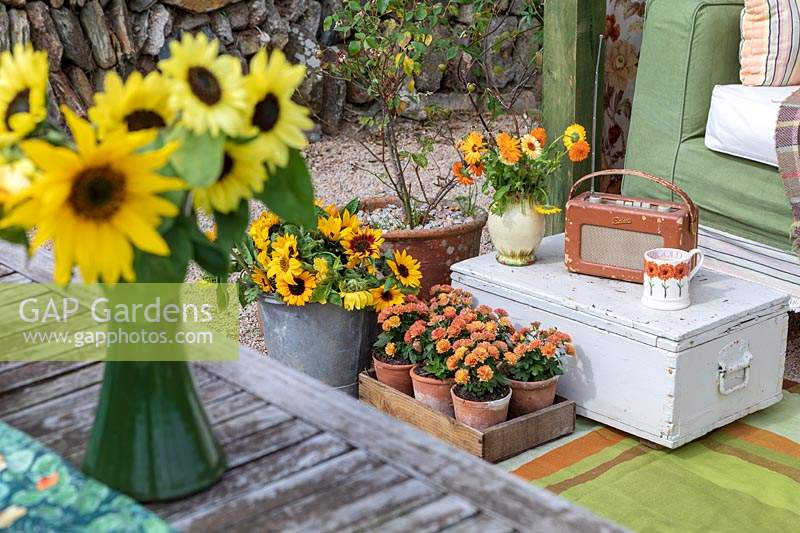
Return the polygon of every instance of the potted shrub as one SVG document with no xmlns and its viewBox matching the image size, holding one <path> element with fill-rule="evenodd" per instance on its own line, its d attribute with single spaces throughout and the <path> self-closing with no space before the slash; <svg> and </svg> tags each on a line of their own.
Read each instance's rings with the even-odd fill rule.
<svg viewBox="0 0 800 533">
<path fill-rule="evenodd" d="M 5 121 L 0 126 L 2 150 L 0 190 L 13 192 L 11 197 L 0 197 L 0 237 L 34 250 L 47 243 L 55 254 L 55 283 L 69 284 L 76 266 L 84 283 L 102 283 L 106 291 L 125 282 L 161 284 L 177 292 L 192 260 L 214 278 L 228 279 L 230 249 L 247 227 L 249 198 L 258 198 L 290 221 L 302 223 L 313 216 L 311 180 L 298 149 L 305 145 L 304 131 L 312 126 L 307 110 L 291 101 L 304 76 L 304 67 L 289 65 L 281 52 L 260 51 L 252 59 L 246 76 L 237 58 L 218 54 L 219 42 L 185 32 L 181 40 L 170 43 L 170 55 L 159 62 L 159 71 L 143 76 L 134 72 L 124 82 L 115 72 L 106 73 L 103 91 L 96 93 L 88 122 L 62 106 L 71 137 L 47 120 L 48 54 L 20 44 L 0 56 L 0 84 L 3 88 Z M 187 361 L 192 353 L 167 356 L 158 348 L 144 355 L 142 345 L 136 345 L 137 356 L 128 358 L 123 344 L 109 348 L 98 406 L 83 464 L 85 473 L 141 501 L 176 499 L 199 491 L 216 482 L 226 469 L 226 461 L 195 390 Z M 218 237 L 209 240 L 198 228 L 197 209 L 215 220 Z M 279 116 L 277 121 L 265 121 L 263 115 Z M 29 230 L 35 228 L 35 238 L 28 243 Z"/>
<path fill-rule="evenodd" d="M 563 373 L 561 360 L 564 355 L 574 356 L 576 351 L 569 335 L 554 328 L 542 330 L 538 323 L 532 323 L 530 327 L 517 330 L 511 337 L 511 350 L 504 354 L 501 370 L 507 378 L 513 392 L 509 410 L 512 417 L 530 413 L 552 405 L 555 397 L 558 378 Z"/>
<path fill-rule="evenodd" d="M 377 380 L 386 384 L 410 396 L 414 395 L 410 371 L 422 358 L 422 350 L 420 344 L 414 340 L 409 332 L 413 328 L 417 330 L 426 326 L 429 314 L 427 305 L 423 302 L 410 295 L 406 298 L 406 303 L 401 305 L 394 305 L 379 309 L 378 321 L 381 331 L 373 347 L 373 363 Z"/>
<path fill-rule="evenodd" d="M 568 127 L 563 135 L 548 144 L 548 136 L 544 128 L 538 127 L 523 135 L 513 135 L 502 131 L 487 141 L 481 133 L 473 131 L 460 142 L 460 150 L 466 164 L 460 171 L 471 180 L 476 169 L 484 175 L 483 192 L 493 194 L 489 210 L 488 228 L 498 262 L 513 266 L 531 265 L 535 260 L 535 254 L 545 233 L 545 215 L 559 213 L 561 208 L 549 204 L 548 177 L 559 168 L 565 154 L 573 162 L 584 161 L 589 155 L 590 147 L 585 137 L 586 133 L 582 126 L 575 124 Z"/>
<path fill-rule="evenodd" d="M 361 118 L 362 124 L 376 132 L 374 145 L 360 136 L 357 140 L 371 159 L 378 162 L 379 170 L 360 164 L 353 164 L 356 171 L 372 175 L 394 193 L 392 197 L 368 199 L 365 203 L 371 223 L 384 230 L 388 246 L 407 249 L 421 261 L 424 277 L 423 292 L 435 284 L 449 283 L 449 268 L 454 263 L 477 255 L 480 250 L 480 236 L 487 219 L 486 211 L 476 206 L 473 180 L 453 173 L 450 165 L 441 165 L 430 157 L 435 145 L 441 142 L 453 147 L 456 141 L 449 129 L 449 112 L 429 106 L 424 109 L 430 122 L 422 134 L 409 141 L 401 139 L 398 130 L 401 117 L 412 107 L 424 107 L 416 90 L 416 78 L 421 75 L 425 59 L 431 54 L 446 52 L 451 59 L 461 52 L 454 33 L 448 29 L 451 19 L 458 9 L 458 2 L 422 3 L 407 0 L 368 0 L 364 2 L 345 2 L 342 8 L 324 20 L 326 30 L 338 31 L 348 38 L 347 48 L 322 58 L 329 74 L 357 87 L 376 103 L 375 112 Z M 460 186 L 468 188 L 466 193 L 450 200 L 448 195 Z"/>
<path fill-rule="evenodd" d="M 381 231 L 362 224 L 358 215 L 360 202 L 353 200 L 341 210 L 333 205 L 316 207 L 316 224 L 311 227 L 283 221 L 273 213 L 265 212 L 249 227 L 248 234 L 233 255 L 243 271 L 241 296 L 244 304 L 258 300 L 263 331 L 269 355 L 279 361 L 353 395 L 357 395 L 357 374 L 369 366 L 371 348 L 377 336 L 375 310 L 403 303 L 407 295 L 417 293 L 421 280 L 419 263 L 402 249 L 387 256 L 381 251 L 384 240 Z"/>
</svg>

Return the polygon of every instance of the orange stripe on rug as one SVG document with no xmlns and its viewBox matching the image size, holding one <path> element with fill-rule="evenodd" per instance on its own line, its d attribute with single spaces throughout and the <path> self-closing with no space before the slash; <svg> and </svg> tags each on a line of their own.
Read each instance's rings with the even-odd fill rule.
<svg viewBox="0 0 800 533">
<path fill-rule="evenodd" d="M 588 471 L 574 477 L 552 485 L 546 486 L 546 489 L 556 494 L 560 494 L 569 489 L 587 482 L 594 480 L 610 470 L 614 467 L 644 455 L 654 449 L 642 444 L 640 444 L 622 452 L 613 459 L 602 464 Z"/>
<path fill-rule="evenodd" d="M 511 472 L 529 481 L 546 477 L 555 473 L 605 449 L 616 444 L 624 439 L 627 435 L 608 428 L 600 428 L 546 453 Z"/>
<path fill-rule="evenodd" d="M 724 432 L 745 441 L 782 454 L 797 458 L 800 458 L 800 444 L 780 435 L 774 433 L 767 430 L 761 429 L 739 421 L 731 424 L 724 428 Z"/>
</svg>

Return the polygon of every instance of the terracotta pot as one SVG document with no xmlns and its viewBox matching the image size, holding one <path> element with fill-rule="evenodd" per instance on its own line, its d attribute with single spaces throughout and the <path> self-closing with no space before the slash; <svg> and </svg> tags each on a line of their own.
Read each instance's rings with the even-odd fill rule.
<svg viewBox="0 0 800 533">
<path fill-rule="evenodd" d="M 534 263 L 536 254 L 545 233 L 545 216 L 536 212 L 533 201 L 524 199 L 509 202 L 501 215 L 489 213 L 488 226 L 491 240 L 496 250 L 497 261 L 503 264 L 513 266 L 524 266 Z"/>
<path fill-rule="evenodd" d="M 466 224 L 447 228 L 402 230 L 384 232 L 385 246 L 389 249 L 406 249 L 412 256 L 420 261 L 423 276 L 420 294 L 423 298 L 428 296 L 431 285 L 450 284 L 450 268 L 452 264 L 477 256 L 480 251 L 481 234 L 488 217 L 486 210 L 477 207 L 476 216 Z M 386 197 L 363 199 L 363 209 L 368 211 L 392 204 L 399 205 L 397 198 Z"/>
<path fill-rule="evenodd" d="M 515 417 L 537 411 L 546 407 L 551 406 L 554 402 L 559 375 L 543 381 L 527 382 L 508 379 L 511 388 L 513 392 L 509 408 L 509 413 L 511 417 Z"/>
<path fill-rule="evenodd" d="M 413 396 L 414 392 L 410 372 L 410 370 L 416 365 L 412 364 L 391 364 L 381 361 L 373 356 L 373 362 L 377 380 L 409 396 Z"/>
<path fill-rule="evenodd" d="M 412 367 L 409 372 L 413 386 L 414 397 L 419 401 L 425 405 L 450 416 L 454 416 L 453 402 L 450 391 L 455 381 L 451 378 L 443 380 L 418 375 L 415 371 L 416 367 Z"/>
<path fill-rule="evenodd" d="M 509 390 L 508 394 L 501 399 L 483 402 L 466 400 L 456 395 L 454 385 L 450 392 L 453 402 L 456 420 L 479 430 L 483 430 L 503 422 L 507 419 L 509 406 L 510 401 L 512 397 L 512 390 Z"/>
</svg>

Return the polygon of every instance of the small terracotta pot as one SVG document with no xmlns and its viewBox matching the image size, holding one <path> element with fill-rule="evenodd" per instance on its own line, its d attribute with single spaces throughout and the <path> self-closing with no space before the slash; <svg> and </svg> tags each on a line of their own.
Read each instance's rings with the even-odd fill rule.
<svg viewBox="0 0 800 533">
<path fill-rule="evenodd" d="M 454 385 L 450 392 L 453 402 L 456 420 L 462 423 L 470 426 L 478 430 L 483 430 L 503 422 L 507 419 L 509 406 L 510 401 L 513 395 L 511 389 L 504 398 L 496 400 L 482 402 L 466 400 L 456 395 Z"/>
<path fill-rule="evenodd" d="M 515 417 L 534 412 L 552 405 L 554 402 L 559 375 L 551 378 L 543 381 L 527 382 L 514 380 L 509 378 L 508 381 L 513 393 L 509 407 L 509 416 Z"/>
<path fill-rule="evenodd" d="M 477 256 L 480 252 L 481 236 L 482 230 L 487 221 L 488 215 L 485 210 L 477 207 L 475 217 L 466 223 L 458 226 L 430 229 L 399 230 L 383 232 L 386 248 L 390 250 L 399 250 L 404 249 L 416 259 L 420 261 L 423 276 L 419 295 L 425 299 L 433 285 L 450 283 L 450 267 L 455 263 Z M 399 201 L 395 198 L 388 197 L 369 198 L 363 201 L 363 209 L 368 211 L 384 207 L 391 204 L 398 205 Z"/>
<path fill-rule="evenodd" d="M 414 392 L 411 377 L 409 372 L 416 365 L 412 364 L 391 364 L 381 361 L 373 356 L 373 362 L 377 380 L 409 396 L 413 396 Z"/>
<path fill-rule="evenodd" d="M 409 372 L 413 387 L 414 397 L 423 404 L 447 415 L 453 417 L 454 413 L 453 401 L 450 392 L 450 390 L 454 384 L 454 380 L 450 378 L 443 380 L 418 375 L 415 371 L 416 367 L 412 367 Z"/>
</svg>

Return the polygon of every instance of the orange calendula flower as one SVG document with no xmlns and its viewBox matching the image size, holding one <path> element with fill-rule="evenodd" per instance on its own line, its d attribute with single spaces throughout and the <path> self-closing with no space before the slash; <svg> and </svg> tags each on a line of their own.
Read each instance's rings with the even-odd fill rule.
<svg viewBox="0 0 800 533">
<path fill-rule="evenodd" d="M 590 153 L 590 146 L 585 140 L 581 140 L 571 145 L 568 151 L 568 155 L 569 159 L 573 162 L 580 162 L 586 160 Z"/>
<path fill-rule="evenodd" d="M 483 136 L 479 133 L 473 131 L 467 135 L 460 145 L 460 149 L 465 159 L 468 164 L 477 164 L 481 158 L 486 149 Z"/>
<path fill-rule="evenodd" d="M 537 127 L 531 131 L 530 135 L 537 139 L 542 147 L 546 145 L 548 138 L 547 133 L 545 129 L 541 127 Z"/>
<path fill-rule="evenodd" d="M 516 164 L 521 158 L 520 140 L 512 136 L 505 132 L 501 132 L 495 138 L 498 148 L 500 161 L 505 164 L 510 166 Z"/>
<path fill-rule="evenodd" d="M 469 380 L 469 373 L 466 369 L 462 369 L 456 370 L 454 378 L 455 382 L 460 385 L 465 385 Z"/>
<path fill-rule="evenodd" d="M 658 277 L 663 280 L 667 280 L 674 277 L 674 270 L 672 266 L 668 264 L 663 264 L 658 266 Z"/>
<path fill-rule="evenodd" d="M 51 473 L 51 474 L 44 476 L 38 480 L 36 484 L 36 488 L 38 491 L 42 491 L 52 487 L 58 483 L 59 479 L 59 474 L 56 472 Z"/>
<path fill-rule="evenodd" d="M 452 164 L 452 171 L 455 178 L 458 183 L 462 185 L 466 186 L 474 184 L 474 180 L 470 175 L 463 173 L 464 166 L 462 162 L 459 161 Z"/>
<path fill-rule="evenodd" d="M 522 150 L 526 155 L 532 159 L 537 159 L 541 156 L 543 151 L 541 143 L 534 136 L 529 134 L 522 137 L 521 142 L 521 146 Z"/>
<path fill-rule="evenodd" d="M 482 365 L 484 366 L 479 367 L 476 371 L 478 378 L 481 382 L 487 382 L 491 380 L 494 376 L 494 372 L 491 367 L 487 365 Z"/>
</svg>

